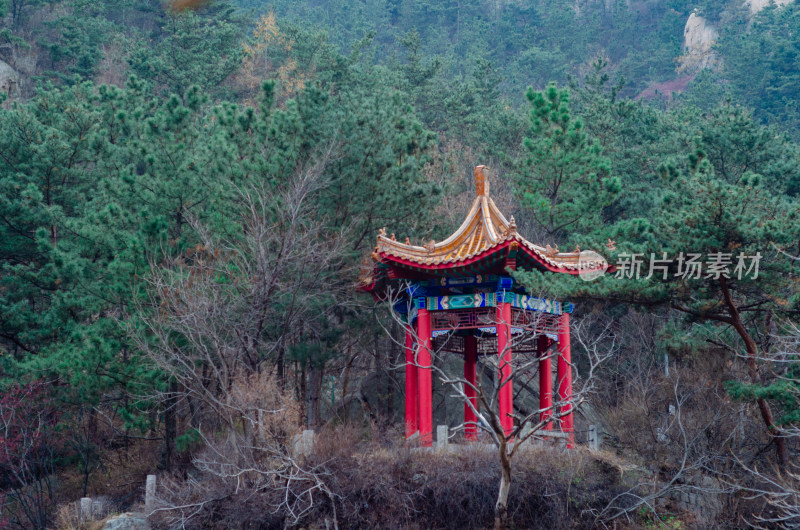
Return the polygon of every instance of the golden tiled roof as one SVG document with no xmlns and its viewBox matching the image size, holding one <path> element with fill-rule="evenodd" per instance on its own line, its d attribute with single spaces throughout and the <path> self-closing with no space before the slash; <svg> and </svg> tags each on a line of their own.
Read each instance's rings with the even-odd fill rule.
<svg viewBox="0 0 800 530">
<path fill-rule="evenodd" d="M 503 245 L 516 243 L 530 254 L 534 255 L 536 260 L 553 268 L 568 272 L 604 264 L 604 260 L 598 256 L 599 260 L 587 259 L 587 254 L 579 251 L 571 252 L 559 252 L 557 248 L 538 246 L 528 241 L 518 234 L 514 219 L 507 220 L 489 196 L 488 167 L 479 165 L 474 171 L 476 186 L 476 197 L 464 222 L 451 236 L 440 242 L 432 241 L 425 246 L 412 245 L 407 241 L 403 243 L 395 239 L 393 235 L 387 238 L 385 228 L 380 231 L 373 259 L 378 262 L 390 256 L 425 266 L 455 266 L 479 256 L 487 250 Z"/>
</svg>

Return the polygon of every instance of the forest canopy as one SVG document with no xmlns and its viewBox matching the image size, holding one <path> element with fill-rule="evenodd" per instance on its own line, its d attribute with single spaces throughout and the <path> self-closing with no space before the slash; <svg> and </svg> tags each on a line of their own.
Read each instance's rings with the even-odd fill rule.
<svg viewBox="0 0 800 530">
<path fill-rule="evenodd" d="M 529 291 L 574 302 L 586 341 L 576 341 L 575 371 L 588 373 L 591 348 L 609 347 L 581 421 L 601 425 L 611 449 L 582 486 L 582 515 L 550 511 L 547 516 L 586 527 L 624 517 L 644 525 L 672 516 L 652 499 L 613 504 L 631 484 L 600 480 L 611 460 L 666 485 L 661 498 L 680 497 L 679 485 L 708 478 L 736 509 L 714 515 L 718 525 L 773 520 L 789 526 L 799 521 L 797 467 L 800 439 L 799 323 L 800 211 L 800 3 L 771 4 L 758 11 L 729 0 L 464 2 L 418 0 L 302 1 L 0 0 L 0 527 L 53 528 L 69 503 L 86 496 L 109 495 L 121 512 L 131 506 L 147 473 L 167 477 L 170 507 L 157 524 L 297 526 L 338 519 L 341 526 L 380 527 L 353 499 L 386 486 L 359 482 L 348 474 L 359 467 L 341 447 L 305 467 L 288 457 L 292 437 L 305 427 L 351 437 L 352 447 L 401 447 L 403 329 L 356 287 L 380 229 L 419 245 L 445 238 L 462 222 L 474 194 L 470 173 L 477 164 L 491 167 L 492 197 L 528 239 L 542 246 L 596 250 L 617 268 L 593 283 L 525 270 L 512 273 Z M 491 526 L 491 519 L 436 519 L 426 497 L 408 491 L 398 527 L 419 512 L 423 526 Z M 728 274 L 686 276 L 682 259 L 688 253 L 727 258 Z M 712 36 L 701 62 L 691 58 L 684 33 L 689 17 L 702 17 Z M 663 274 L 624 274 L 635 257 L 669 259 Z M 412 464 L 381 460 L 385 474 L 413 482 Z M 739 255 L 758 260 L 757 274 L 734 275 Z M 257 469 L 241 490 L 225 469 Z M 524 489 L 510 502 L 532 507 L 537 491 Z M 296 476 L 300 489 L 280 498 L 272 484 L 290 484 Z M 454 407 L 442 405 L 436 420 L 447 424 Z M 517 527 L 538 515 L 519 509 Z M 537 391 L 515 382 L 521 400 Z M 455 490 L 443 474 L 431 482 Z M 442 404 L 449 390 L 437 382 Z M 187 517 L 181 502 L 198 508 Z M 282 412 L 265 421 L 263 410 Z M 572 482 L 551 487 L 568 492 Z M 264 436 L 257 452 L 252 437 Z"/>
</svg>

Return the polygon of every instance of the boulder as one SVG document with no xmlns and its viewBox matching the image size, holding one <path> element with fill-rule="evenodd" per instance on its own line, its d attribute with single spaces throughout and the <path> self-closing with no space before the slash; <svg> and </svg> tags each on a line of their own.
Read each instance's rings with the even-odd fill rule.
<svg viewBox="0 0 800 530">
<path fill-rule="evenodd" d="M 152 529 L 144 516 L 131 513 L 124 513 L 107 520 L 103 527 L 103 530 L 149 530 Z"/>
</svg>

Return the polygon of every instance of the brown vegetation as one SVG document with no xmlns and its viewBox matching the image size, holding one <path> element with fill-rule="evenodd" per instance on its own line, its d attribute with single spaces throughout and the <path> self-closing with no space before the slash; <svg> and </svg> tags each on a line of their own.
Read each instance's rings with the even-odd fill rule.
<svg viewBox="0 0 800 530">
<path fill-rule="evenodd" d="M 386 528 L 388 522 L 398 528 L 484 528 L 493 526 L 494 502 L 500 473 L 494 450 L 468 449 L 461 453 L 436 453 L 414 449 L 400 441 L 399 432 L 379 431 L 371 427 L 339 426 L 329 428 L 318 435 L 315 454 L 304 461 L 306 468 L 314 470 L 330 491 L 319 498 L 303 519 L 304 527 L 332 527 L 333 503 L 339 528 Z M 596 514 L 615 496 L 623 490 L 628 479 L 609 457 L 582 449 L 566 452 L 556 448 L 538 447 L 519 453 L 514 471 L 514 484 L 509 500 L 509 519 L 513 528 L 589 528 L 594 526 Z M 184 486 L 204 484 L 203 505 L 180 522 L 188 528 L 235 527 L 283 528 L 291 524 L 291 513 L 277 508 L 287 496 L 301 498 L 307 485 L 299 482 L 285 490 L 284 484 L 259 485 L 201 473 L 183 482 Z"/>
</svg>

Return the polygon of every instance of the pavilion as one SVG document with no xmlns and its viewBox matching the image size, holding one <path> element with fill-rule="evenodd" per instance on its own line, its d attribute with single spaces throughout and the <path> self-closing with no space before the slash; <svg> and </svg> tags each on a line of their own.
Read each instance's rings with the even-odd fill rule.
<svg viewBox="0 0 800 530">
<path fill-rule="evenodd" d="M 361 289 L 384 301 L 388 292 L 401 293 L 395 309 L 405 317 L 406 329 L 405 431 L 407 439 L 418 432 L 422 446 L 431 446 L 433 429 L 431 364 L 433 352 L 453 352 L 464 357 L 464 380 L 475 386 L 477 375 L 477 360 L 479 355 L 499 355 L 499 417 L 505 435 L 509 437 L 514 427 L 512 356 L 512 337 L 525 335 L 533 340 L 515 342 L 515 355 L 536 355 L 538 359 L 540 420 L 547 422 L 544 429 L 553 429 L 553 391 L 553 376 L 549 348 L 557 342 L 557 370 L 556 381 L 559 409 L 557 427 L 570 435 L 570 447 L 574 441 L 572 405 L 572 381 L 569 319 L 573 304 L 533 297 L 511 278 L 509 271 L 536 269 L 553 273 L 577 275 L 588 269 L 607 268 L 605 261 L 595 253 L 565 252 L 533 244 L 518 234 L 514 219 L 507 220 L 489 196 L 488 167 L 478 166 L 474 170 L 476 195 L 465 221 L 451 236 L 442 241 L 419 246 L 396 240 L 394 234 L 387 238 L 385 228 L 380 231 L 369 272 L 362 280 Z M 465 402 L 465 439 L 477 440 L 477 417 Z M 478 402 L 475 389 L 465 385 L 465 393 L 477 410 Z"/>
</svg>

